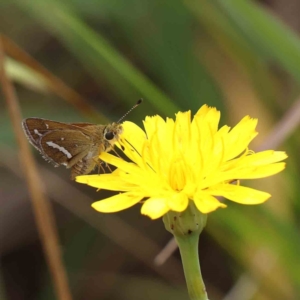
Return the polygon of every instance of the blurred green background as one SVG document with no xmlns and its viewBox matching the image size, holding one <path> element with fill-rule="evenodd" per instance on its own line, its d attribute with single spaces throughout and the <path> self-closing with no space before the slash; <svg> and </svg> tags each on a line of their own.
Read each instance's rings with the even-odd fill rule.
<svg viewBox="0 0 300 300">
<path fill-rule="evenodd" d="M 145 101 L 126 118 L 140 125 L 146 115 L 160 114 L 164 117 L 173 117 L 178 110 L 191 110 L 194 114 L 204 102 L 222 111 L 222 123 L 233 127 L 245 114 L 259 119 L 258 130 L 260 134 L 251 145 L 252 149 L 275 148 L 288 152 L 287 170 L 271 178 L 242 183 L 272 193 L 272 198 L 262 206 L 243 206 L 228 202 L 228 208 L 210 214 L 205 232 L 201 235 L 199 249 L 203 276 L 211 300 L 255 300 L 300 299 L 300 235 L 299 231 L 300 201 L 300 173 L 298 121 L 300 117 L 298 106 L 300 87 L 300 2 L 279 0 L 252 1 L 238 0 L 172 0 L 167 1 L 153 0 L 39 0 L 0 0 L 0 27 L 2 32 L 52 73 L 85 98 L 85 103 L 93 107 L 94 114 L 82 106 L 75 105 L 51 91 L 47 86 L 42 75 L 27 67 L 15 58 L 7 60 L 7 69 L 14 82 L 24 118 L 32 116 L 67 122 L 85 121 L 102 123 L 118 120 L 141 96 Z M 108 193 L 69 181 L 69 170 L 62 168 L 54 169 L 33 149 L 45 188 L 54 208 L 65 265 L 74 299 L 136 300 L 167 299 L 177 300 L 188 299 L 178 250 L 161 266 L 155 266 L 154 259 L 171 238 L 160 220 L 152 221 L 140 214 L 138 206 L 113 215 L 98 214 L 89 207 L 92 202 L 106 197 Z M 18 157 L 18 150 L 4 98 L 1 93 L 0 126 L 0 249 L 1 255 L 0 300 L 56 299 L 34 220 L 28 192 Z M 287 128 L 291 129 L 279 139 L 279 134 Z"/>
</svg>

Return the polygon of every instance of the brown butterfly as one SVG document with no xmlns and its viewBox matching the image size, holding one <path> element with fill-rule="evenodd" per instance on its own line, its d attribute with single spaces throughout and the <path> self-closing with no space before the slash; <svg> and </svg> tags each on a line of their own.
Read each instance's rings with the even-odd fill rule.
<svg viewBox="0 0 300 300">
<path fill-rule="evenodd" d="M 30 143 L 42 154 L 44 159 L 52 163 L 56 167 L 64 164 L 67 168 L 71 168 L 71 179 L 74 180 L 76 176 L 80 175 L 89 174 L 99 162 L 99 157 L 100 153 L 110 151 L 119 139 L 123 129 L 120 122 L 129 112 L 142 102 L 141 98 L 118 122 L 106 125 L 100 125 L 88 123 L 64 123 L 38 118 L 28 118 L 23 120 L 22 125 L 25 133 Z"/>
</svg>

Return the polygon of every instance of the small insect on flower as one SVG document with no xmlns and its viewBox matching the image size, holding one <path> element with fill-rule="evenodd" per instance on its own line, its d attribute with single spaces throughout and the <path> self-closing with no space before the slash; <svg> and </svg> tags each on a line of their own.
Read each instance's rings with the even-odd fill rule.
<svg viewBox="0 0 300 300">
<path fill-rule="evenodd" d="M 56 167 L 63 165 L 71 169 L 71 178 L 73 181 L 77 175 L 88 174 L 99 164 L 99 155 L 103 152 L 107 152 L 111 150 L 119 139 L 120 135 L 123 131 L 123 127 L 120 123 L 124 117 L 142 102 L 141 98 L 118 122 L 106 125 L 100 125 L 88 123 L 64 123 L 38 118 L 28 118 L 23 120 L 22 125 L 25 133 L 30 143 L 42 154 L 44 159 L 50 162 Z"/>
<path fill-rule="evenodd" d="M 105 152 L 100 153 L 100 159 L 116 167 L 115 171 L 110 174 L 80 176 L 76 178 L 76 182 L 85 183 L 97 188 L 123 192 L 109 198 L 93 203 L 93 207 L 100 212 L 115 212 L 131 207 L 146 198 L 143 202 L 141 213 L 149 216 L 153 219 L 161 217 L 170 210 L 180 212 L 186 209 L 190 201 L 194 201 L 198 210 L 205 214 L 227 206 L 217 198 L 221 196 L 232 201 L 244 204 L 258 204 L 267 200 L 271 195 L 265 192 L 235 184 L 241 179 L 253 179 L 267 177 L 282 171 L 285 167 L 285 163 L 281 161 L 288 157 L 285 152 L 269 150 L 255 153 L 247 148 L 249 144 L 257 134 L 256 130 L 257 120 L 246 116 L 234 127 L 223 126 L 219 129 L 220 112 L 213 108 L 203 105 L 191 120 L 191 112 L 177 112 L 175 120 L 168 118 L 164 120 L 159 116 L 147 117 L 144 121 L 145 131 L 133 123 L 125 121 L 122 125 L 124 130 L 121 140 L 115 144 L 126 154 L 130 161 L 126 161 L 121 158 Z"/>
</svg>

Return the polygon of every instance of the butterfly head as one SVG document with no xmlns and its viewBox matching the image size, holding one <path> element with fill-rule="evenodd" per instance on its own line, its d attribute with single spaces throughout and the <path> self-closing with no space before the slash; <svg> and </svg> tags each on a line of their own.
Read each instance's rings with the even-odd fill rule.
<svg viewBox="0 0 300 300">
<path fill-rule="evenodd" d="M 120 135 L 123 131 L 123 130 L 122 126 L 118 123 L 114 123 L 107 125 L 104 130 L 104 138 L 109 144 L 114 145 L 115 142 L 119 140 L 120 136 Z"/>
</svg>

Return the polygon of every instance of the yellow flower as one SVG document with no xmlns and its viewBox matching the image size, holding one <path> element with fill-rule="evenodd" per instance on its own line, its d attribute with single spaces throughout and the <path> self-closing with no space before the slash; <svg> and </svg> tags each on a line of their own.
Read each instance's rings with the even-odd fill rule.
<svg viewBox="0 0 300 300">
<path fill-rule="evenodd" d="M 116 170 L 109 174 L 77 176 L 77 182 L 84 183 L 97 188 L 123 192 L 109 198 L 93 203 L 92 207 L 101 212 L 116 212 L 130 207 L 142 201 L 141 213 L 149 216 L 153 219 L 159 218 L 171 210 L 181 212 L 187 208 L 189 201 L 193 201 L 199 211 L 206 214 L 226 205 L 218 200 L 218 196 L 243 204 L 258 204 L 267 200 L 271 195 L 265 192 L 239 185 L 239 180 L 261 178 L 276 174 L 284 169 L 286 163 L 280 162 L 288 156 L 284 152 L 269 150 L 256 153 L 248 149 L 248 145 L 257 134 L 255 130 L 258 121 L 246 116 L 233 128 L 224 126 L 217 130 L 221 112 L 204 104 L 199 110 L 191 121 L 191 111 L 178 113 L 175 120 L 168 118 L 164 121 L 160 116 L 146 117 L 144 123 L 145 131 L 133 123 L 129 122 L 123 122 L 124 132 L 118 145 L 123 151 L 130 161 L 125 160 L 108 153 L 103 153 L 99 156 L 101 160 L 116 167 Z"/>
</svg>

